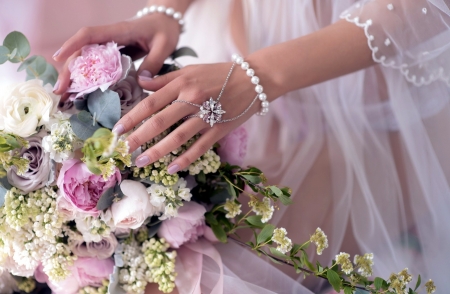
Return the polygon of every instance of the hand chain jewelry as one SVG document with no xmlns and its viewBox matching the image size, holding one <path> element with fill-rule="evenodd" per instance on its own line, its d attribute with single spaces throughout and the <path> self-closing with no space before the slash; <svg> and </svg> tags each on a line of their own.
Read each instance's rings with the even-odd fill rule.
<svg viewBox="0 0 450 294">
<path fill-rule="evenodd" d="M 172 8 L 166 8 L 166 7 L 162 5 L 159 6 L 155 5 L 151 5 L 153 6 L 146 7 L 138 11 L 136 15 L 137 18 L 140 18 L 148 14 L 159 13 L 164 14 L 176 20 L 181 27 L 181 32 L 185 31 L 184 30 L 185 20 L 184 22 L 183 16 L 181 12 L 177 12 Z"/>
<path fill-rule="evenodd" d="M 258 98 L 262 101 L 262 111 L 257 114 L 262 115 L 267 114 L 269 104 L 266 100 L 266 94 L 262 93 L 263 87 L 257 83 L 259 83 L 259 78 L 256 76 L 254 76 L 254 70 L 249 68 L 248 63 L 243 61 L 243 58 L 238 55 L 233 54 L 232 59 L 233 59 L 233 63 L 220 92 L 215 102 L 211 96 L 209 101 L 205 101 L 202 105 L 196 104 L 188 101 L 180 100 L 175 100 L 170 104 L 177 103 L 184 103 L 200 108 L 199 113 L 186 117 L 186 119 L 196 117 L 198 117 L 202 119 L 212 127 L 215 124 L 219 123 L 223 123 L 233 121 L 238 119 L 248 112 Z M 257 94 L 253 100 L 250 104 L 242 113 L 235 117 L 228 119 L 222 120 L 222 115 L 226 113 L 226 111 L 222 110 L 222 107 L 219 101 L 222 95 L 230 77 L 236 64 L 240 64 L 242 69 L 247 70 L 247 75 L 252 77 L 252 83 L 257 84 L 255 88 Z"/>
</svg>

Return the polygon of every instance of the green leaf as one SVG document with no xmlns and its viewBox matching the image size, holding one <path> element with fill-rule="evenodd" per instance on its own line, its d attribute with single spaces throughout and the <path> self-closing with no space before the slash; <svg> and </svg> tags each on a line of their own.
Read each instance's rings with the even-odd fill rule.
<svg viewBox="0 0 450 294">
<path fill-rule="evenodd" d="M 282 194 L 284 197 L 282 190 L 275 186 L 269 186 L 269 188 L 276 196 L 280 197 Z"/>
<path fill-rule="evenodd" d="M 14 59 L 14 58 L 16 55 L 18 50 L 17 49 L 16 47 L 9 55 L 10 56 L 8 56 L 10 60 Z"/>
<path fill-rule="evenodd" d="M 6 190 L 3 186 L 0 186 L 0 207 L 4 205 L 5 200 L 5 196 L 7 192 L 7 188 Z"/>
<path fill-rule="evenodd" d="M 208 212 L 205 214 L 205 218 L 208 224 L 213 225 L 218 225 L 218 222 L 215 217 L 213 213 L 212 212 Z"/>
<path fill-rule="evenodd" d="M 163 64 L 162 68 L 161 69 L 158 73 L 157 75 L 163 75 L 168 73 L 171 72 L 175 71 L 179 69 L 176 65 L 172 64 Z"/>
<path fill-rule="evenodd" d="M 270 252 L 275 256 L 279 258 L 285 259 L 290 258 L 284 254 L 276 249 L 277 248 L 270 247 Z"/>
<path fill-rule="evenodd" d="M 23 71 L 24 70 L 31 64 L 35 61 L 38 56 L 36 55 L 34 55 L 28 58 L 23 62 L 22 63 L 17 70 L 17 72 Z"/>
<path fill-rule="evenodd" d="M 148 226 L 148 238 L 151 238 L 155 236 L 159 229 L 162 224 L 162 222 L 159 222 L 155 224 L 150 226 L 149 228 Z"/>
<path fill-rule="evenodd" d="M 0 179 L 0 183 L 1 187 L 6 188 L 4 189 L 9 190 L 13 187 L 9 182 L 6 176 L 1 178 Z"/>
<path fill-rule="evenodd" d="M 3 46 L 0 46 L 0 64 L 2 64 L 6 62 L 6 60 L 7 62 L 9 58 L 8 54 L 9 56 L 10 51 L 7 47 Z"/>
<path fill-rule="evenodd" d="M 29 64 L 26 66 L 27 77 L 31 77 L 33 78 L 40 79 L 43 74 L 45 73 L 47 66 L 47 62 L 46 62 L 44 57 L 40 56 L 36 56 L 33 61 Z"/>
<path fill-rule="evenodd" d="M 116 201 L 123 198 L 125 196 L 124 195 L 121 190 L 119 184 L 114 185 L 116 186 L 110 188 L 104 192 L 98 201 L 96 207 L 99 210 L 104 210 L 108 208 Z"/>
<path fill-rule="evenodd" d="M 227 236 L 222 226 L 218 225 L 211 225 L 211 228 L 217 238 L 220 242 L 225 243 L 227 242 Z"/>
<path fill-rule="evenodd" d="M 17 63 L 25 60 L 25 58 L 29 55 L 31 48 L 30 50 L 30 45 L 26 37 L 21 33 L 17 31 L 14 31 L 7 35 L 3 42 L 3 46 L 7 47 L 11 53 L 15 48 L 17 48 L 17 52 L 13 58 L 9 60 L 13 63 Z"/>
<path fill-rule="evenodd" d="M 212 196 L 211 195 L 210 202 L 213 204 L 218 204 L 225 203 L 227 199 L 231 199 L 232 198 L 227 189 L 218 189 L 220 190 L 216 190 Z"/>
<path fill-rule="evenodd" d="M 172 53 L 171 57 L 172 59 L 176 59 L 183 56 L 187 56 L 198 57 L 195 51 L 192 49 L 188 47 L 182 47 L 176 50 L 176 51 Z"/>
<path fill-rule="evenodd" d="M 282 195 L 278 196 L 279 200 L 283 203 L 282 204 L 287 206 L 288 205 L 292 204 L 292 199 L 287 196 L 284 195 L 284 194 L 280 194 Z"/>
<path fill-rule="evenodd" d="M 330 269 L 328 269 L 327 272 L 327 278 L 329 282 L 332 286 L 335 291 L 339 293 L 341 288 L 341 280 L 338 274 L 334 271 Z"/>
<path fill-rule="evenodd" d="M 275 228 L 276 227 L 271 224 L 266 224 L 257 237 L 257 244 L 259 244 L 263 243 L 267 241 L 272 237 Z"/>
<path fill-rule="evenodd" d="M 380 290 L 382 287 L 384 280 L 384 279 L 377 277 L 374 280 L 374 285 L 376 290 Z"/>
<path fill-rule="evenodd" d="M 350 287 L 345 287 L 344 290 L 344 294 L 353 294 L 353 289 Z"/>
<path fill-rule="evenodd" d="M 249 175 L 243 174 L 244 175 L 240 175 L 252 183 L 256 185 L 261 183 L 262 181 L 260 177 L 258 176 L 253 175 Z"/>
<path fill-rule="evenodd" d="M 89 111 L 94 117 L 97 122 L 103 126 L 107 128 L 112 129 L 117 122 L 119 121 L 121 114 L 120 98 L 118 94 L 111 90 L 107 90 L 103 92 L 99 89 L 92 93 L 87 96 L 87 103 Z"/>
<path fill-rule="evenodd" d="M 247 217 L 245 221 L 246 221 L 246 223 L 252 226 L 263 229 L 265 225 L 261 220 L 262 216 L 254 215 Z"/>
<path fill-rule="evenodd" d="M 422 276 L 418 275 L 418 279 L 415 287 L 414 290 L 415 291 L 418 289 L 421 283 L 421 277 Z"/>
<path fill-rule="evenodd" d="M 227 189 L 229 194 L 233 200 L 234 199 L 237 197 L 237 194 L 235 190 L 233 185 L 229 183 L 228 184 Z"/>
<path fill-rule="evenodd" d="M 206 176 L 202 170 L 196 177 L 197 178 L 197 182 L 202 183 L 206 183 Z"/>
<path fill-rule="evenodd" d="M 93 121 L 93 117 L 92 116 L 89 112 L 85 111 L 82 111 L 77 114 L 72 115 L 69 120 L 71 124 L 73 130 L 77 137 L 83 140 L 85 140 L 91 137 L 100 127 L 97 123 Z"/>
</svg>

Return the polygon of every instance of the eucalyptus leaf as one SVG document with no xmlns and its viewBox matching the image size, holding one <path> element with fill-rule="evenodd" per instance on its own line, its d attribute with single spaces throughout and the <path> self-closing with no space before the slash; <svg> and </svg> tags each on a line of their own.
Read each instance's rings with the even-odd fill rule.
<svg viewBox="0 0 450 294">
<path fill-rule="evenodd" d="M 162 222 L 160 222 L 156 224 L 149 227 L 148 228 L 148 237 L 151 238 L 155 236 L 159 229 L 162 224 Z"/>
<path fill-rule="evenodd" d="M 36 55 L 34 55 L 28 58 L 23 62 L 22 63 L 17 70 L 17 72 L 23 71 L 24 70 L 31 64 L 35 61 L 38 56 Z"/>
<path fill-rule="evenodd" d="M 54 66 L 52 64 L 48 63 L 46 63 L 46 67 L 44 72 L 41 74 L 39 78 L 43 81 L 44 85 L 46 84 L 50 84 L 53 86 L 54 86 L 58 78 L 58 73 Z"/>
<path fill-rule="evenodd" d="M 27 74 L 29 76 L 33 76 L 33 77 L 38 79 L 43 75 L 46 70 L 47 64 L 46 60 L 41 56 L 37 56 L 26 68 Z"/>
<path fill-rule="evenodd" d="M 114 185 L 116 186 L 110 188 L 104 192 L 98 201 L 96 207 L 99 210 L 104 210 L 108 208 L 116 201 L 121 199 L 125 196 L 124 195 L 121 190 L 119 184 Z"/>
<path fill-rule="evenodd" d="M 226 233 L 221 225 L 211 225 L 211 228 L 217 238 L 220 242 L 225 243 L 227 242 L 227 237 Z"/>
<path fill-rule="evenodd" d="M 187 56 L 198 57 L 198 56 L 194 50 L 188 47 L 182 47 L 176 50 L 176 51 L 172 53 L 171 57 L 172 59 L 176 59 L 183 56 Z"/>
<path fill-rule="evenodd" d="M 14 58 L 16 55 L 18 51 L 16 47 L 9 55 L 10 56 L 8 56 L 10 60 L 14 59 Z"/>
<path fill-rule="evenodd" d="M 211 196 L 210 201 L 213 204 L 219 204 L 227 202 L 225 201 L 227 200 L 232 198 L 232 197 L 227 190 L 228 189 L 221 189 L 219 190 L 218 190 Z"/>
<path fill-rule="evenodd" d="M 108 294 L 126 294 L 126 291 L 125 291 L 120 287 L 119 282 L 119 274 L 120 268 L 116 266 L 114 266 L 113 272 L 109 277 Z"/>
<path fill-rule="evenodd" d="M 85 140 L 89 138 L 94 134 L 96 130 L 100 128 L 100 127 L 97 123 L 93 121 L 93 117 L 92 116 L 89 112 L 85 111 L 82 111 L 77 114 L 72 115 L 69 120 L 71 124 L 73 130 L 77 137 L 83 140 Z"/>
<path fill-rule="evenodd" d="M 3 188 L 5 187 L 0 186 L 0 207 L 4 205 L 6 193 L 7 193 L 7 189 Z"/>
<path fill-rule="evenodd" d="M 4 46 L 0 46 L 0 64 L 6 63 L 5 62 L 9 60 L 8 54 L 9 56 L 10 50 L 6 47 Z"/>
<path fill-rule="evenodd" d="M 85 99 L 77 99 L 73 101 L 73 103 L 77 110 L 83 110 L 87 111 L 88 110 L 87 105 L 87 100 Z"/>
<path fill-rule="evenodd" d="M 272 237 L 275 227 L 271 224 L 266 224 L 257 237 L 257 244 L 265 243 L 267 241 Z"/>
<path fill-rule="evenodd" d="M 26 58 L 29 54 L 31 49 L 30 50 L 30 45 L 26 37 L 21 33 L 17 31 L 14 31 L 9 34 L 6 37 L 3 42 L 3 46 L 7 47 L 10 51 L 10 52 L 17 48 L 17 52 L 13 58 L 9 60 L 13 63 L 17 63 L 25 60 Z"/>
<path fill-rule="evenodd" d="M 6 176 L 1 178 L 0 179 L 0 185 L 4 188 L 8 190 L 9 190 L 13 187 L 9 182 Z"/>
<path fill-rule="evenodd" d="M 103 92 L 99 89 L 88 95 L 87 99 L 87 103 L 88 107 L 90 113 L 94 115 L 96 121 L 103 126 L 107 128 L 112 129 L 117 122 L 119 121 L 121 114 L 120 98 L 118 94 L 111 90 L 107 90 Z"/>
<path fill-rule="evenodd" d="M 168 73 L 171 72 L 175 71 L 179 69 L 176 65 L 172 64 L 163 64 L 162 68 L 160 70 L 157 75 L 163 75 Z"/>
<path fill-rule="evenodd" d="M 335 291 L 339 293 L 341 288 L 341 280 L 338 274 L 334 271 L 330 269 L 328 269 L 327 272 L 327 278 L 329 282 Z"/>
</svg>

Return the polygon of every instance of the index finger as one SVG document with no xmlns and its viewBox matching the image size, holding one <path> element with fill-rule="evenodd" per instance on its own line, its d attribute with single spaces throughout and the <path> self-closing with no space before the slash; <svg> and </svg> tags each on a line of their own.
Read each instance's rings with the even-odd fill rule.
<svg viewBox="0 0 450 294">
<path fill-rule="evenodd" d="M 81 28 L 78 32 L 66 41 L 53 57 L 54 61 L 60 61 L 65 60 L 71 56 L 74 53 L 86 45 L 103 43 L 113 41 L 119 44 L 127 44 L 131 42 L 130 26 L 129 22 L 124 21 L 119 23 L 104 26 L 88 27 Z"/>
</svg>

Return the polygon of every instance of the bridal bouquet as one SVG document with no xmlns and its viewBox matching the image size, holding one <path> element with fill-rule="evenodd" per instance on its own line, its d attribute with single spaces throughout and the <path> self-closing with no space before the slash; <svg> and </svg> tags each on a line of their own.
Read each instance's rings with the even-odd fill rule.
<svg viewBox="0 0 450 294">
<path fill-rule="evenodd" d="M 118 120 L 148 95 L 139 87 L 131 58 L 123 54 L 115 43 L 85 46 L 69 67 L 71 73 L 70 98 L 64 102 L 51 91 L 57 77 L 57 71 L 40 56 L 28 57 L 30 49 L 27 39 L 20 32 L 13 32 L 6 37 L 0 49 L 0 64 L 6 62 L 21 63 L 18 70 L 27 70 L 27 81 L 12 86 L 0 94 L 0 280 L 0 293 L 24 292 L 31 293 L 46 283 L 54 293 L 98 293 L 125 294 L 144 293 L 148 284 L 155 283 L 162 292 L 171 293 L 179 280 L 190 283 L 196 271 L 190 272 L 176 270 L 185 259 L 178 258 L 185 246 L 194 250 L 200 246 L 211 246 L 212 242 L 225 242 L 243 228 L 253 230 L 255 239 L 245 245 L 277 262 L 292 264 L 297 271 L 326 278 L 337 292 L 341 289 L 352 294 L 359 285 L 372 292 L 403 293 L 411 278 L 407 271 L 391 276 L 390 280 L 366 280 L 372 273 L 373 255 L 355 256 L 355 268 L 346 253 L 341 253 L 330 268 L 309 262 L 306 250 L 309 244 L 315 244 L 319 255 L 328 245 L 327 237 L 319 228 L 305 244 L 294 244 L 287 236 L 287 230 L 268 224 L 278 202 L 287 205 L 291 202 L 289 188 L 267 184 L 263 173 L 255 167 L 240 168 L 246 149 L 246 130 L 239 127 L 184 170 L 172 175 L 167 172 L 167 166 L 194 143 L 199 135 L 191 139 L 181 147 L 146 167 L 140 168 L 133 165 L 134 158 L 167 136 L 176 125 L 157 136 L 130 155 L 125 135 L 118 138 L 111 130 Z M 173 59 L 186 54 L 195 55 L 189 48 L 181 48 L 172 55 Z M 178 69 L 175 64 L 166 64 L 160 74 Z M 248 209 L 242 207 L 242 197 L 247 197 Z M 428 293 L 434 290 L 432 282 L 427 282 Z"/>
</svg>

